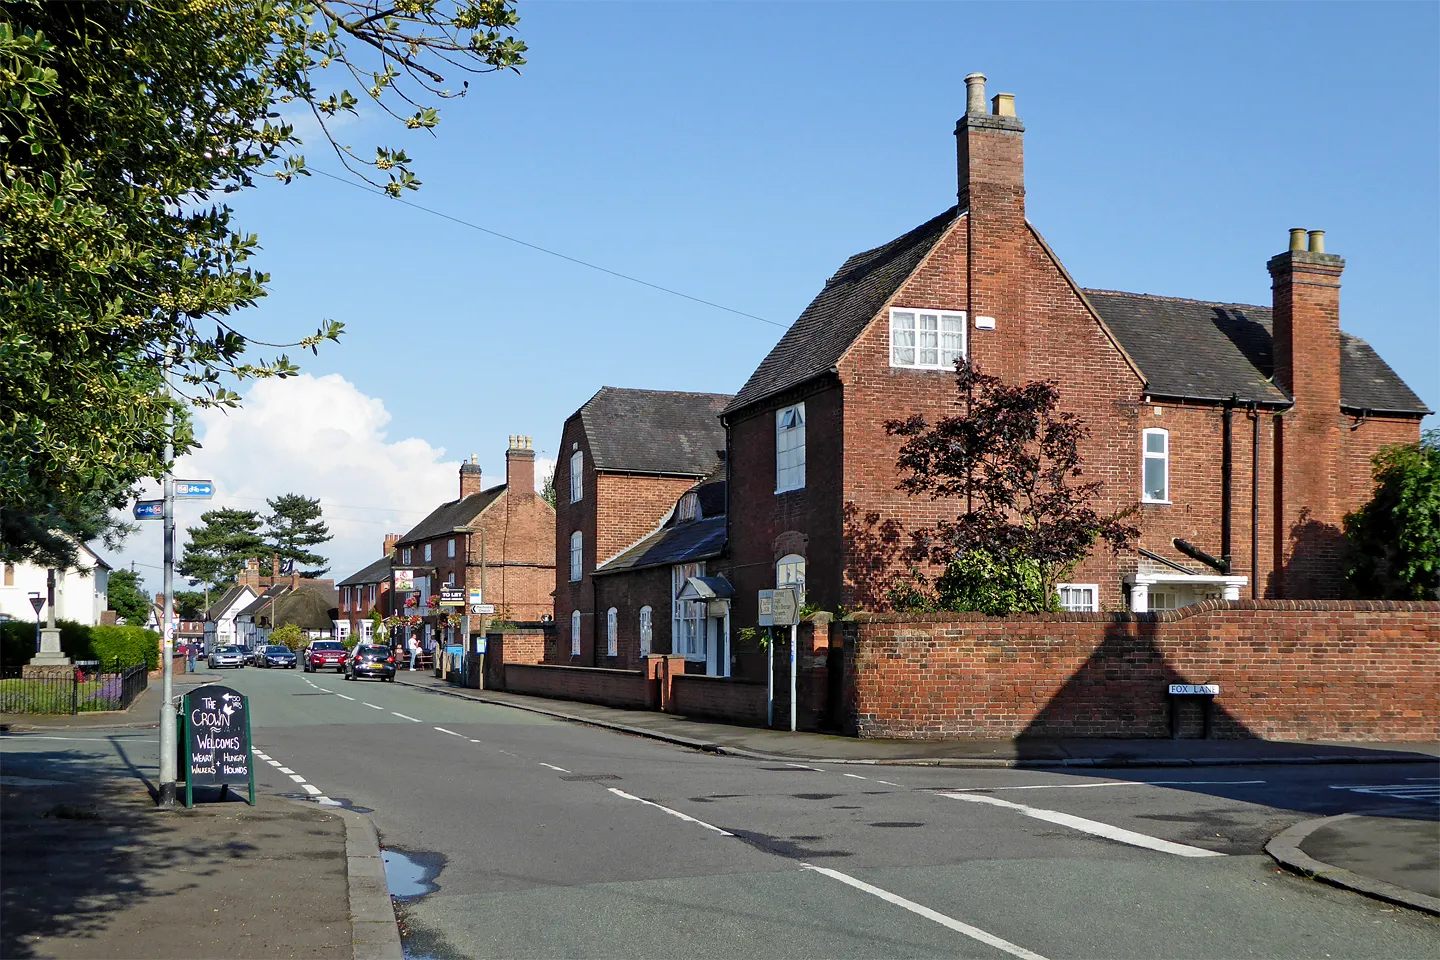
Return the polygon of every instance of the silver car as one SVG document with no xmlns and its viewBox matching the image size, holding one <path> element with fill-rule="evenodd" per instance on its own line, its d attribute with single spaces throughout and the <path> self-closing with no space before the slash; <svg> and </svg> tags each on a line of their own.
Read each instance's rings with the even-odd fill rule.
<svg viewBox="0 0 1440 960">
<path fill-rule="evenodd" d="M 246 660 L 245 650 L 237 646 L 221 646 L 214 649 L 208 657 L 208 663 L 211 668 L 233 667 L 244 668 Z"/>
</svg>

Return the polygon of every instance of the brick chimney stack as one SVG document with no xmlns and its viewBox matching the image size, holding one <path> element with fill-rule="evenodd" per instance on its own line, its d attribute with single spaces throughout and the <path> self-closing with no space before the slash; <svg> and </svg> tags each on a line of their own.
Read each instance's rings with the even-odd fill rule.
<svg viewBox="0 0 1440 960">
<path fill-rule="evenodd" d="M 387 557 L 394 549 L 395 545 L 400 539 L 402 535 L 396 534 L 387 534 L 384 539 L 383 554 Z"/>
<path fill-rule="evenodd" d="M 1023 156 L 1024 125 L 1015 115 L 1013 94 L 997 94 L 986 108 L 985 74 L 975 73 L 966 76 L 967 96 L 966 114 L 956 123 L 959 209 L 968 211 L 967 249 L 968 331 L 971 358 L 987 372 L 1017 382 L 1023 375 L 1025 325 L 1021 318 L 1025 280 L 1024 271 L 1027 234 Z"/>
<path fill-rule="evenodd" d="M 517 436 L 509 437 L 509 447 L 506 454 L 506 474 L 507 496 L 523 500 L 535 496 L 535 455 L 531 436 Z"/>
<path fill-rule="evenodd" d="M 482 491 L 482 472 L 475 455 L 472 454 L 470 461 L 461 465 L 459 473 L 460 477 L 460 499 Z"/>
<path fill-rule="evenodd" d="M 1338 483 L 1341 451 L 1339 298 L 1344 259 L 1324 252 L 1324 232 L 1291 229 L 1289 249 L 1267 262 L 1272 279 L 1274 380 L 1293 398 L 1293 407 L 1276 421 L 1276 505 L 1275 554 L 1283 571 L 1279 595 L 1292 600 L 1341 597 L 1342 566 Z"/>
</svg>

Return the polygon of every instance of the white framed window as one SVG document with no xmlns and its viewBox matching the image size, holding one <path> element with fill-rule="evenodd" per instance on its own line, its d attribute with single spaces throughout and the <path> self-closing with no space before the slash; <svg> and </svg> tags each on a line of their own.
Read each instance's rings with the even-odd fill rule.
<svg viewBox="0 0 1440 960">
<path fill-rule="evenodd" d="M 1067 584 L 1063 583 L 1057 585 L 1060 604 L 1063 609 L 1069 612 L 1098 612 L 1098 584 Z"/>
<path fill-rule="evenodd" d="M 776 588 L 789 587 L 797 588 L 797 599 L 799 603 L 803 604 L 805 596 L 806 559 L 798 554 L 791 554 L 783 557 L 776 563 Z"/>
<path fill-rule="evenodd" d="M 607 656 L 613 657 L 618 655 L 618 615 L 616 607 L 612 607 L 607 610 L 606 620 Z"/>
<path fill-rule="evenodd" d="M 1148 428 L 1143 431 L 1142 481 L 1142 502 L 1159 503 L 1170 503 L 1169 478 L 1169 452 L 1168 431 L 1160 428 Z"/>
<path fill-rule="evenodd" d="M 806 456 L 805 445 L 805 403 L 801 403 L 776 410 L 776 494 L 804 488 Z"/>
<path fill-rule="evenodd" d="M 572 611 L 570 629 L 570 650 L 572 658 L 580 656 L 581 650 L 580 629 L 581 631 L 581 612 L 577 609 Z"/>
<path fill-rule="evenodd" d="M 575 582 L 582 580 L 583 566 L 583 533 L 577 530 L 573 532 L 570 538 L 570 581 Z"/>
<path fill-rule="evenodd" d="M 403 549 L 402 564 L 409 565 L 412 561 L 412 552 L 411 548 L 407 547 Z"/>
<path fill-rule="evenodd" d="M 583 497 L 583 452 L 577 451 L 571 455 L 569 476 L 570 484 L 570 502 L 580 502 Z"/>
<path fill-rule="evenodd" d="M 456 542 L 454 538 L 450 538 L 447 542 L 447 556 L 454 559 L 456 550 Z"/>
<path fill-rule="evenodd" d="M 373 621 L 367 619 L 362 621 L 361 630 L 363 639 L 367 642 L 373 639 L 374 631 L 374 625 Z"/>
<path fill-rule="evenodd" d="M 372 583 L 369 587 L 369 606 L 374 607 L 377 597 L 377 585 Z"/>
<path fill-rule="evenodd" d="M 653 620 L 653 612 L 651 607 L 647 605 L 642 607 L 639 613 L 640 656 L 649 656 L 652 648 Z"/>
<path fill-rule="evenodd" d="M 452 570 L 447 576 L 446 585 L 454 587 L 455 579 L 456 575 Z"/>
<path fill-rule="evenodd" d="M 342 589 L 341 594 L 341 610 L 349 610 L 349 594 L 350 588 L 347 586 Z"/>
<path fill-rule="evenodd" d="M 676 565 L 672 567 L 672 653 L 693 660 L 703 660 L 707 659 L 705 612 L 705 605 L 697 601 L 682 601 L 678 599 L 689 578 L 704 576 L 704 562 Z"/>
<path fill-rule="evenodd" d="M 681 498 L 678 504 L 678 520 L 683 521 L 695 520 L 699 518 L 700 513 L 697 494 L 693 492 L 687 492 Z"/>
<path fill-rule="evenodd" d="M 890 313 L 890 366 L 938 370 L 953 369 L 955 362 L 966 355 L 966 313 L 902 308 L 891 308 Z"/>
<path fill-rule="evenodd" d="M 424 545 L 424 560 L 429 563 L 432 559 L 432 545 L 428 543 Z"/>
</svg>

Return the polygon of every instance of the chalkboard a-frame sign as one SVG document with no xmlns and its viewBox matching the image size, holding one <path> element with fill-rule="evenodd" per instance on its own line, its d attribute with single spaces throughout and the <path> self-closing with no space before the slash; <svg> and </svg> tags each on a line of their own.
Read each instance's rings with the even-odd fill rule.
<svg viewBox="0 0 1440 960">
<path fill-rule="evenodd" d="M 247 698 L 233 689 L 220 685 L 207 685 L 193 690 L 183 697 L 180 721 L 181 756 L 180 771 L 185 780 L 185 806 L 193 807 L 193 787 L 221 785 L 223 797 L 232 783 L 248 783 L 248 803 L 253 806 L 255 802 L 254 772 Z"/>
</svg>

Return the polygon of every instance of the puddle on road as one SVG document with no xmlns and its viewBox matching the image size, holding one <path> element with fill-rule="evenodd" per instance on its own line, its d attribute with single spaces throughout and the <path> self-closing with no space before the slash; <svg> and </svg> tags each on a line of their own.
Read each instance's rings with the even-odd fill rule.
<svg viewBox="0 0 1440 960">
<path fill-rule="evenodd" d="M 422 897 L 435 892 L 439 888 L 435 880 L 444 865 L 444 857 L 438 854 L 408 853 L 393 849 L 386 849 L 381 852 L 389 891 L 392 897 L 402 901 Z"/>
</svg>

